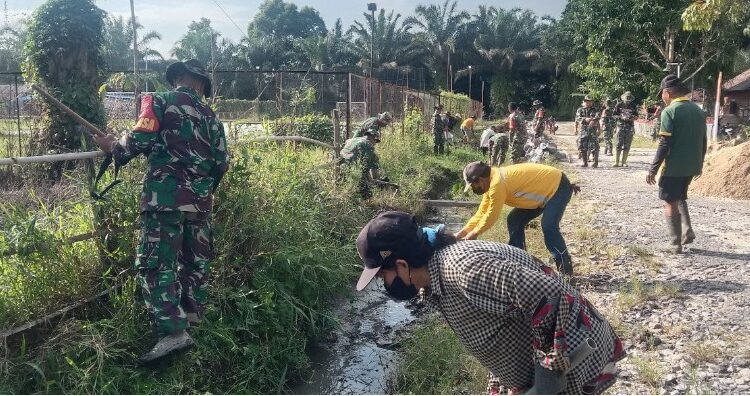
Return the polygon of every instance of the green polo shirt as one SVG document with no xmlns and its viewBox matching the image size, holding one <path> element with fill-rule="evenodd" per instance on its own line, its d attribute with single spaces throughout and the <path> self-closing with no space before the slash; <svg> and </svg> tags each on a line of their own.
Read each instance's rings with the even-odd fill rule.
<svg viewBox="0 0 750 396">
<path fill-rule="evenodd" d="M 675 98 L 669 106 L 662 110 L 660 135 L 670 137 L 670 149 L 665 160 L 662 171 L 662 176 L 677 177 L 686 177 L 699 175 L 702 171 L 703 161 L 703 142 L 706 137 L 706 115 L 704 111 L 686 98 Z"/>
</svg>

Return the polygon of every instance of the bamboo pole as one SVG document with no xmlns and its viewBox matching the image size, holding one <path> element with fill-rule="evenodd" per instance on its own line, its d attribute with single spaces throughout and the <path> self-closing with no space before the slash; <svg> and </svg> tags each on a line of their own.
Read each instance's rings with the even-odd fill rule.
<svg viewBox="0 0 750 396">
<path fill-rule="evenodd" d="M 308 138 L 300 136 L 264 136 L 266 137 L 261 137 L 247 140 L 247 142 L 252 142 L 279 141 L 283 141 L 302 142 L 316 145 L 328 148 L 333 150 L 334 146 L 323 142 Z"/>
<path fill-rule="evenodd" d="M 16 157 L 0 158 L 0 165 L 17 165 L 28 164 L 45 163 L 65 161 L 76 160 L 90 159 L 107 155 L 102 151 L 90 151 L 88 152 L 82 152 L 47 155 L 24 157 Z"/>
<path fill-rule="evenodd" d="M 35 84 L 32 84 L 31 87 L 43 96 L 50 101 L 61 110 L 66 113 L 73 118 L 80 124 L 87 128 L 92 135 L 98 135 L 102 136 L 107 135 L 97 127 L 93 125 L 57 99 L 44 89 L 39 86 Z"/>
</svg>

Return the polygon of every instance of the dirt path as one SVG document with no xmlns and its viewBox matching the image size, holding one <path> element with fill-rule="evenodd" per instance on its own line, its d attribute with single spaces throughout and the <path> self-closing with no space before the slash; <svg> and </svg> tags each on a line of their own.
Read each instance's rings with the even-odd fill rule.
<svg viewBox="0 0 750 396">
<path fill-rule="evenodd" d="M 629 356 L 621 365 L 621 379 L 610 393 L 693 393 L 750 394 L 750 291 L 750 271 L 746 268 L 750 261 L 750 238 L 748 232 L 750 221 L 750 202 L 708 198 L 691 195 L 688 202 L 697 239 L 688 253 L 680 255 L 662 253 L 661 248 L 667 239 L 667 229 L 656 187 L 645 184 L 646 170 L 656 150 L 635 148 L 630 152 L 629 168 L 613 168 L 613 157 L 601 156 L 599 169 L 577 167 L 571 125 L 562 124 L 556 141 L 570 156 L 571 164 L 566 165 L 573 179 L 583 184 L 583 194 L 574 200 L 563 224 L 564 231 L 573 229 L 571 249 L 581 269 L 581 284 L 589 297 L 617 327 L 628 347 Z"/>
</svg>

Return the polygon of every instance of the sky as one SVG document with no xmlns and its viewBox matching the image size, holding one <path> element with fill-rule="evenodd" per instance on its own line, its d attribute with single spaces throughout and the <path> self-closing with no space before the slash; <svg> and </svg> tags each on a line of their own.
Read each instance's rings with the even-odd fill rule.
<svg viewBox="0 0 750 396">
<path fill-rule="evenodd" d="M 213 27 L 224 36 L 236 42 L 243 37 L 248 23 L 254 16 L 263 0 L 135 0 L 135 8 L 138 21 L 148 30 L 154 30 L 162 34 L 163 38 L 160 42 L 153 42 L 153 47 L 168 58 L 174 43 L 187 31 L 187 27 L 192 21 L 205 17 L 211 19 Z M 388 10 L 395 10 L 403 15 L 411 15 L 418 4 L 442 4 L 444 0 L 292 0 L 299 6 L 310 6 L 317 9 L 329 28 L 333 25 L 337 18 L 341 18 L 345 27 L 349 26 L 355 19 L 362 19 L 362 13 L 367 11 L 367 3 L 374 2 L 381 8 Z M 458 8 L 466 10 L 472 13 L 481 5 L 490 5 L 503 8 L 528 8 L 540 15 L 559 17 L 567 0 L 458 0 Z M 29 16 L 44 0 L 0 0 L 7 3 L 8 15 L 11 25 L 20 18 Z M 129 17 L 130 13 L 129 0 L 95 0 L 97 5 L 109 13 Z M 224 9 L 231 19 L 226 16 L 219 7 Z M 4 14 L 0 27 L 5 19 Z"/>
</svg>

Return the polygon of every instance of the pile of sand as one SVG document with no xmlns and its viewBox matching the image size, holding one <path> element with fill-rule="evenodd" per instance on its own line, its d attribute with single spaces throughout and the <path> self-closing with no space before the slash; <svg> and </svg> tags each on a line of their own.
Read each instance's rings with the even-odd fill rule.
<svg viewBox="0 0 750 396">
<path fill-rule="evenodd" d="M 750 142 L 746 142 L 736 146 L 724 148 L 714 153 L 708 155 L 704 164 L 702 175 L 694 179 L 690 191 L 705 196 L 741 199 L 750 199 Z"/>
</svg>

